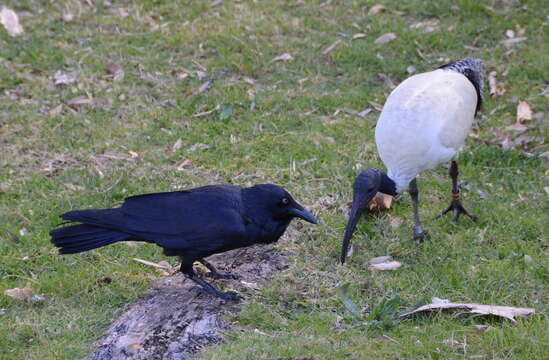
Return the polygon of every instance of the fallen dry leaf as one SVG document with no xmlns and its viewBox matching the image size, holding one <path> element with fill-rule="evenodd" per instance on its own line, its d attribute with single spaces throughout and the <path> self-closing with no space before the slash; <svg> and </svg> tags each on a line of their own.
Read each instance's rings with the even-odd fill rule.
<svg viewBox="0 0 549 360">
<path fill-rule="evenodd" d="M 56 155 L 53 159 L 49 159 L 45 160 L 45 161 L 48 165 L 40 170 L 49 174 L 47 175 L 50 175 L 59 171 L 63 170 L 73 163 L 73 160 L 70 158 L 68 158 L 63 155 Z"/>
<path fill-rule="evenodd" d="M 443 310 L 460 309 L 464 309 L 468 310 L 472 313 L 486 315 L 493 315 L 506 318 L 514 322 L 515 321 L 514 316 L 523 316 L 535 313 L 534 308 L 521 308 L 505 306 L 490 305 L 486 305 L 474 303 L 453 303 L 445 299 L 433 298 L 432 303 L 420 307 L 410 312 L 401 315 L 401 317 L 406 317 L 421 312 L 434 310 L 438 309 Z"/>
<path fill-rule="evenodd" d="M 257 81 L 249 77 L 245 76 L 243 76 L 242 79 L 242 81 L 246 83 L 251 85 L 255 85 L 256 82 Z"/>
<path fill-rule="evenodd" d="M 432 32 L 437 30 L 440 28 L 436 25 L 440 24 L 438 19 L 429 19 L 427 20 L 413 23 L 410 27 L 411 28 L 415 29 L 419 29 L 419 32 L 423 34 Z"/>
<path fill-rule="evenodd" d="M 342 41 L 343 40 L 338 39 L 336 40 L 324 50 L 322 54 L 325 55 L 327 55 L 336 48 L 336 46 L 340 44 Z"/>
<path fill-rule="evenodd" d="M 182 79 L 181 80 L 188 78 L 186 77 L 189 77 L 189 73 L 185 72 L 181 72 L 176 75 L 178 79 Z"/>
<path fill-rule="evenodd" d="M 124 153 L 123 153 L 116 151 L 108 150 L 99 156 L 110 159 L 121 160 L 125 160 L 134 161 L 133 157 L 131 155 L 129 156 Z"/>
<path fill-rule="evenodd" d="M 293 56 L 292 55 L 288 53 L 284 53 L 284 54 L 278 56 L 273 59 L 272 61 L 277 62 L 285 62 L 293 60 Z"/>
<path fill-rule="evenodd" d="M 182 171 L 187 168 L 190 168 L 192 164 L 191 160 L 187 159 L 185 159 L 177 166 L 177 170 L 180 171 Z"/>
<path fill-rule="evenodd" d="M 390 195 L 379 192 L 378 192 L 371 201 L 369 205 L 370 212 L 371 211 L 378 211 L 390 209 L 392 202 L 393 197 Z"/>
<path fill-rule="evenodd" d="M 358 39 L 365 38 L 366 36 L 366 34 L 362 33 L 355 33 L 352 38 L 353 40 Z"/>
<path fill-rule="evenodd" d="M 18 16 L 14 11 L 4 6 L 0 11 L 0 22 L 4 27 L 10 36 L 14 37 L 19 35 L 23 33 L 23 27 L 20 25 Z"/>
<path fill-rule="evenodd" d="M 211 114 L 217 110 L 219 109 L 219 105 L 214 108 L 214 109 L 198 113 L 193 115 L 193 117 L 201 117 L 206 116 Z"/>
<path fill-rule="evenodd" d="M 336 202 L 335 198 L 331 195 L 327 195 L 317 200 L 314 204 L 309 207 L 312 209 L 323 209 L 323 210 L 332 208 L 336 206 Z"/>
<path fill-rule="evenodd" d="M 532 111 L 529 105 L 526 101 L 520 101 L 517 107 L 517 123 L 523 123 L 526 121 L 532 120 Z"/>
<path fill-rule="evenodd" d="M 385 262 L 373 264 L 369 266 L 369 269 L 373 271 L 378 271 L 395 270 L 401 267 L 402 265 L 400 262 L 396 261 L 388 261 L 390 262 Z"/>
<path fill-rule="evenodd" d="M 510 30 L 506 30 L 505 35 L 509 38 L 514 38 L 515 36 L 515 32 L 513 30 L 509 29 Z"/>
<path fill-rule="evenodd" d="M 66 11 L 67 12 L 63 12 L 62 16 L 62 20 L 65 22 L 69 23 L 74 21 L 75 19 L 75 15 L 73 13 Z"/>
<path fill-rule="evenodd" d="M 60 115 L 63 109 L 63 104 L 60 104 L 56 106 L 49 110 L 49 114 L 52 118 L 53 117 Z"/>
<path fill-rule="evenodd" d="M 480 325 L 473 325 L 477 331 L 477 334 L 480 335 L 484 334 L 486 331 L 490 330 L 494 329 L 493 328 L 487 325 L 483 325 L 479 324 Z"/>
<path fill-rule="evenodd" d="M 380 4 L 375 4 L 377 5 L 372 6 L 368 12 L 368 15 L 372 15 L 377 14 L 381 12 L 386 10 L 386 8 L 384 5 Z"/>
<path fill-rule="evenodd" d="M 333 116 L 337 116 L 340 113 L 345 113 L 351 115 L 358 115 L 358 113 L 356 110 L 344 108 L 337 108 L 335 112 L 334 111 Z"/>
<path fill-rule="evenodd" d="M 488 77 L 490 97 L 495 98 L 504 94 L 505 93 L 505 89 L 503 87 L 499 86 L 498 85 L 496 78 L 497 72 L 493 71 L 491 72 L 490 72 Z"/>
<path fill-rule="evenodd" d="M 105 70 L 107 74 L 112 76 L 114 81 L 121 81 L 124 77 L 124 72 L 123 68 L 119 65 L 115 63 L 108 63 L 105 68 Z"/>
<path fill-rule="evenodd" d="M 401 219 L 397 217 L 390 217 L 389 222 L 391 228 L 396 229 L 400 227 L 402 223 L 402 219 Z"/>
<path fill-rule="evenodd" d="M 182 147 L 182 143 L 183 143 L 181 138 L 179 138 L 174 144 L 172 147 L 172 152 L 176 152 L 178 150 Z"/>
<path fill-rule="evenodd" d="M 520 101 L 517 107 L 516 118 L 516 123 L 508 126 L 504 129 L 511 131 L 524 132 L 529 128 L 523 123 L 532 119 L 532 111 L 528 103 L 524 101 Z"/>
<path fill-rule="evenodd" d="M 482 200 L 484 200 L 488 199 L 489 196 L 488 196 L 487 192 L 481 189 L 476 189 L 476 192 Z"/>
<path fill-rule="evenodd" d="M 198 144 L 194 144 L 187 149 L 187 152 L 191 152 L 202 149 L 209 149 L 210 147 L 210 145 L 201 143 L 196 143 Z"/>
<path fill-rule="evenodd" d="M 157 264 L 159 265 L 169 269 L 170 267 L 171 269 L 171 265 L 166 261 L 164 260 L 162 261 L 161 261 Z"/>
<path fill-rule="evenodd" d="M 373 258 L 372 258 L 368 260 L 368 264 L 371 265 L 383 263 L 392 260 L 392 256 L 381 256 Z"/>
<path fill-rule="evenodd" d="M 442 340 L 442 344 L 449 346 L 455 346 L 460 344 L 459 342 L 452 338 L 448 339 L 446 339 Z"/>
<path fill-rule="evenodd" d="M 258 284 L 254 282 L 248 282 L 241 280 L 240 283 L 246 287 L 254 290 L 258 290 L 259 288 Z"/>
<path fill-rule="evenodd" d="M 382 73 L 378 73 L 377 76 L 384 82 L 384 86 L 390 89 L 394 89 L 396 86 L 396 85 L 392 79 L 387 75 Z"/>
<path fill-rule="evenodd" d="M 53 78 L 55 87 L 56 86 L 64 86 L 69 85 L 76 82 L 77 81 L 76 77 L 74 73 L 65 73 L 61 71 L 57 71 L 54 75 Z"/>
<path fill-rule="evenodd" d="M 380 36 L 373 42 L 376 44 L 381 44 L 389 42 L 397 38 L 397 37 L 395 34 L 391 32 L 392 33 L 387 33 Z"/>
<path fill-rule="evenodd" d="M 69 190 L 74 191 L 84 190 L 84 187 L 79 185 L 75 185 L 71 183 L 63 183 Z"/>
<path fill-rule="evenodd" d="M 24 288 L 16 288 L 5 290 L 4 293 L 6 295 L 17 300 L 24 301 L 29 300 L 33 295 L 33 290 L 30 288 L 26 287 Z"/>
<path fill-rule="evenodd" d="M 90 105 L 94 102 L 93 101 L 92 99 L 87 97 L 88 96 L 80 96 L 76 97 L 67 102 L 67 106 L 68 105 L 74 108 L 76 108 L 85 105 Z"/>
<path fill-rule="evenodd" d="M 523 146 L 529 143 L 534 142 L 543 143 L 544 139 L 542 137 L 536 136 L 526 135 L 522 135 L 513 140 L 513 144 L 516 146 Z"/>
<path fill-rule="evenodd" d="M 501 43 L 506 46 L 510 46 L 517 43 L 524 41 L 528 39 L 527 37 L 515 37 L 517 38 L 513 38 L 500 41 L 500 43 Z"/>
<path fill-rule="evenodd" d="M 122 7 L 112 7 L 114 8 L 110 8 L 109 11 L 111 14 L 116 15 L 121 17 L 125 17 L 129 16 L 129 14 L 128 10 Z"/>
<path fill-rule="evenodd" d="M 376 110 L 381 112 L 383 108 L 383 106 L 373 101 L 368 101 L 369 104 L 373 106 L 372 107 Z"/>
<path fill-rule="evenodd" d="M 337 315 L 336 314 L 333 328 L 336 329 L 340 329 L 342 326 L 344 317 Z"/>
<path fill-rule="evenodd" d="M 528 128 L 526 125 L 518 123 L 515 123 L 515 124 L 507 126 L 505 129 L 511 131 L 523 132 L 529 129 Z"/>
<path fill-rule="evenodd" d="M 198 89 L 199 93 L 201 93 L 207 90 L 210 86 L 210 81 L 208 81 L 204 82 Z"/>
</svg>

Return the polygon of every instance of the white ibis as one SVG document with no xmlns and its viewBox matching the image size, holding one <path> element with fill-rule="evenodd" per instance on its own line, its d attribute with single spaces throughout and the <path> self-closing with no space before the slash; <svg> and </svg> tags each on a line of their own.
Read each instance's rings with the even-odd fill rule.
<svg viewBox="0 0 549 360">
<path fill-rule="evenodd" d="M 355 181 L 352 208 L 344 236 L 341 259 L 344 264 L 351 236 L 355 230 L 358 219 L 377 192 L 395 195 L 408 188 L 413 202 L 414 220 L 414 239 L 422 242 L 424 235 L 418 215 L 418 191 L 416 177 L 420 172 L 433 168 L 442 163 L 451 161 L 449 174 L 452 180 L 452 202 L 440 215 L 453 211 L 452 221 L 456 222 L 461 214 L 465 214 L 475 221 L 477 219 L 461 205 L 458 184 L 458 167 L 456 158 L 469 131 L 475 115 L 481 106 L 483 85 L 483 64 L 480 59 L 466 58 L 443 66 L 433 71 L 422 73 L 409 77 L 393 90 L 387 99 L 376 126 L 375 137 L 378 152 L 387 169 L 387 174 L 376 168 L 368 169 L 359 174 Z"/>
</svg>

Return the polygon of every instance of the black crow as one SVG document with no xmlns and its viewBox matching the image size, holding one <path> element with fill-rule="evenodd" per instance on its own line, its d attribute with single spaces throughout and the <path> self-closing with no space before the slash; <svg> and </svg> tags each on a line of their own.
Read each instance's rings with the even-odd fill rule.
<svg viewBox="0 0 549 360">
<path fill-rule="evenodd" d="M 142 241 L 156 244 L 164 249 L 164 254 L 168 256 L 179 256 L 181 260 L 181 272 L 187 277 L 201 286 L 200 290 L 209 293 L 214 294 L 224 299 L 235 300 L 241 298 L 232 292 L 222 292 L 197 276 L 193 269 L 194 262 L 199 261 L 210 270 L 209 277 L 236 278 L 239 276 L 218 271 L 204 259 L 210 255 L 256 244 L 266 244 L 275 242 L 282 236 L 292 219 L 297 217 L 314 224 L 318 223 L 315 217 L 295 201 L 288 192 L 279 186 L 271 184 L 261 184 L 246 188 L 228 185 L 213 185 L 182 191 L 146 194 L 126 198 L 122 206 L 118 208 L 95 210 L 78 210 L 68 212 L 60 216 L 66 221 L 82 223 L 56 229 L 50 232 L 52 243 L 59 248 L 60 254 L 72 254 L 90 250 L 121 241 Z"/>
</svg>

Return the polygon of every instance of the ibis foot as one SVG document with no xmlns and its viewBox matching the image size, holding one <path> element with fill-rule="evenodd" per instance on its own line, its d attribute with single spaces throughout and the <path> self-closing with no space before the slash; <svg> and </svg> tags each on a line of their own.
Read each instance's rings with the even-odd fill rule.
<svg viewBox="0 0 549 360">
<path fill-rule="evenodd" d="M 414 231 L 414 239 L 417 243 L 421 243 L 425 240 L 426 234 L 420 225 L 416 225 L 418 226 L 414 226 L 413 233 Z"/>
<path fill-rule="evenodd" d="M 438 217 L 441 217 L 445 215 L 449 212 L 452 211 L 452 217 L 451 221 L 456 224 L 461 214 L 464 214 L 471 218 L 471 220 L 476 221 L 477 217 L 464 208 L 459 199 L 453 199 L 449 206 L 444 210 L 442 211 Z"/>
</svg>

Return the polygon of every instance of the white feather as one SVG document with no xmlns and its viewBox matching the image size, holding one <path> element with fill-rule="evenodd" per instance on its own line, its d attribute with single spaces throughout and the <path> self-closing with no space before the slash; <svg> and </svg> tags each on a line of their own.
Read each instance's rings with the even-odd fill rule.
<svg viewBox="0 0 549 360">
<path fill-rule="evenodd" d="M 463 75 L 452 70 L 439 69 L 434 71 L 418 74 L 407 79 L 391 92 L 384 106 L 375 130 L 375 138 L 379 154 L 388 171 L 388 175 L 396 184 L 397 192 L 403 191 L 420 172 L 434 167 L 455 157 L 463 144 L 474 118 L 477 101 L 477 95 L 474 85 Z"/>
</svg>

